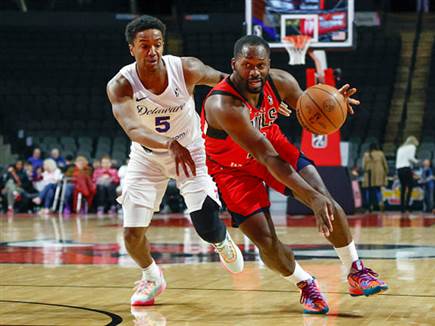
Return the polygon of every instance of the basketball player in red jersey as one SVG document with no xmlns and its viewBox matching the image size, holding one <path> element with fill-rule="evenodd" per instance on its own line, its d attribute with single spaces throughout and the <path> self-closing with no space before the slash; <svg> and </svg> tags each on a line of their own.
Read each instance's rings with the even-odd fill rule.
<svg viewBox="0 0 435 326">
<path fill-rule="evenodd" d="M 328 312 L 329 308 L 314 278 L 297 263 L 291 250 L 279 241 L 276 234 L 269 210 L 270 203 L 264 183 L 270 187 L 286 195 L 292 195 L 313 210 L 319 231 L 330 241 L 348 272 L 349 291 L 352 296 L 364 295 L 368 296 L 386 290 L 388 285 L 376 278 L 377 274 L 364 266 L 359 258 L 349 229 L 344 211 L 330 195 L 312 162 L 288 141 L 274 122 L 280 113 L 290 115 L 289 105 L 294 108 L 302 92 L 295 78 L 285 71 L 270 68 L 270 49 L 267 42 L 256 36 L 244 36 L 236 42 L 234 48 L 234 57 L 231 62 L 233 73 L 214 87 L 205 100 L 202 120 L 206 143 L 207 165 L 232 216 L 233 224 L 249 237 L 259 249 L 260 255 L 266 265 L 300 288 L 305 313 L 323 314 Z M 346 85 L 340 91 L 348 101 L 349 111 L 353 112 L 351 106 L 360 103 L 349 97 L 357 91 Z"/>
</svg>

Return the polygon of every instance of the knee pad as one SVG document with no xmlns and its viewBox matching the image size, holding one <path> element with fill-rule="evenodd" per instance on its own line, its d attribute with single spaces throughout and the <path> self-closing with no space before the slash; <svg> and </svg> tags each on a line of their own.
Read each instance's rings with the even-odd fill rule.
<svg viewBox="0 0 435 326">
<path fill-rule="evenodd" d="M 226 228 L 224 224 L 219 217 L 219 206 L 214 200 L 207 196 L 205 200 L 201 209 L 190 213 L 191 219 L 195 229 L 199 236 L 205 241 L 211 243 L 218 243 L 224 241 L 226 234 Z"/>
</svg>

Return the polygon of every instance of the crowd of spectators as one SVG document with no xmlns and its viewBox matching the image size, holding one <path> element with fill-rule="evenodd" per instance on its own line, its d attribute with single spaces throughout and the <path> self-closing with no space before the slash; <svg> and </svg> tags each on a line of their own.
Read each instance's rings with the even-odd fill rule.
<svg viewBox="0 0 435 326">
<path fill-rule="evenodd" d="M 79 155 L 74 158 L 69 155 L 63 158 L 57 148 L 53 148 L 45 158 L 42 154 L 40 148 L 34 148 L 31 156 L 25 160 L 21 159 L 10 165 L 1 171 L 0 184 L 0 211 L 6 212 L 10 215 L 17 213 L 33 213 L 37 212 L 42 215 L 47 215 L 60 209 L 60 202 L 62 201 L 62 214 L 67 215 L 74 213 L 96 213 L 99 217 L 108 214 L 113 215 L 121 212 L 119 205 L 116 201 L 116 197 L 120 195 L 126 174 L 128 161 L 124 162 L 118 162 L 105 155 L 90 162 L 85 156 Z M 185 210 L 186 206 L 174 182 L 170 182 L 166 193 L 163 199 L 161 207 L 161 212 L 181 212 Z"/>
<path fill-rule="evenodd" d="M 63 157 L 57 148 L 53 148 L 44 158 L 39 148 L 34 148 L 32 155 L 25 160 L 18 160 L 2 170 L 0 181 L 0 211 L 7 211 L 8 215 L 17 212 L 48 214 L 53 211 L 58 211 L 62 201 L 62 213 L 66 215 L 73 213 L 95 213 L 101 216 L 120 212 L 120 208 L 115 199 L 121 192 L 127 169 L 127 162 L 117 162 L 105 155 L 91 162 L 84 156 L 79 155 L 74 158 L 69 155 Z M 385 199 L 382 191 L 388 184 L 388 179 L 396 180 L 400 185 L 400 208 L 402 212 L 413 210 L 410 203 L 412 191 L 417 186 L 424 191 L 422 211 L 434 213 L 435 191 L 435 181 L 431 159 L 419 159 L 415 157 L 416 150 L 419 144 L 416 138 L 411 136 L 399 147 L 396 154 L 395 171 L 389 171 L 387 161 L 383 152 L 376 143 L 371 144 L 368 150 L 363 154 L 361 166 L 353 166 L 352 175 L 358 180 L 362 191 L 363 208 L 367 211 L 380 211 L 384 210 Z M 174 182 L 169 182 L 167 190 L 160 208 L 162 212 L 182 212 L 185 208 L 185 204 Z"/>
<path fill-rule="evenodd" d="M 112 166 L 113 162 L 108 155 L 94 160 L 91 165 L 86 157 L 80 155 L 75 158 L 70 156 L 62 157 L 58 149 L 54 147 L 47 157 L 43 157 L 40 148 L 35 148 L 31 156 L 26 160 L 19 160 L 8 166 L 2 174 L 0 184 L 2 210 L 10 214 L 17 212 L 33 212 L 37 211 L 45 215 L 54 209 L 55 196 L 63 193 L 64 204 L 63 213 L 67 215 L 81 208 L 81 213 L 92 211 L 102 215 L 106 213 L 115 214 L 117 210 L 116 196 L 121 190 L 120 183 L 125 175 L 126 166 L 120 166 L 121 176 L 116 168 Z M 61 202 L 58 197 L 57 203 Z"/>
</svg>

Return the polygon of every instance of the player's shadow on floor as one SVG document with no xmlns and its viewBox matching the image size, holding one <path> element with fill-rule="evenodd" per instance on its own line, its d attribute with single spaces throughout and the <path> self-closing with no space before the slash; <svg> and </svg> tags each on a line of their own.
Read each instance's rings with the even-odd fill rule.
<svg viewBox="0 0 435 326">
<path fill-rule="evenodd" d="M 347 319 L 349 320 L 348 321 L 344 323 L 348 323 L 351 321 L 348 319 L 354 319 L 357 323 L 358 321 L 356 320 L 364 317 L 360 315 L 356 315 L 349 313 L 328 313 L 327 315 L 303 314 L 302 319 L 302 325 L 305 326 L 326 326 L 330 324 L 330 322 L 333 322 L 339 316 L 342 320 Z"/>
<path fill-rule="evenodd" d="M 303 314 L 301 309 L 288 309 L 288 307 L 287 307 L 280 309 L 279 313 L 285 313 L 293 315 L 302 315 L 304 319 L 307 318 L 316 318 L 325 319 L 329 317 L 334 317 L 358 319 L 363 317 L 362 315 L 343 312 L 329 312 L 325 315 L 321 314 Z"/>
</svg>

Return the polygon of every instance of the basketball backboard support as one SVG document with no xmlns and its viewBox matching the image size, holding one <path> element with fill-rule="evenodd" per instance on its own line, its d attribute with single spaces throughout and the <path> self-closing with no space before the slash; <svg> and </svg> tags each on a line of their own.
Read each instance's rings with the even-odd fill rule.
<svg viewBox="0 0 435 326">
<path fill-rule="evenodd" d="M 299 34 L 311 36 L 313 39 L 310 45 L 311 48 L 326 49 L 349 49 L 353 47 L 354 43 L 354 33 L 353 29 L 354 15 L 354 0 L 245 0 L 245 9 L 246 31 L 247 35 L 253 34 L 261 36 L 270 44 L 271 48 L 285 48 L 285 44 L 283 40 L 285 36 Z"/>
</svg>

